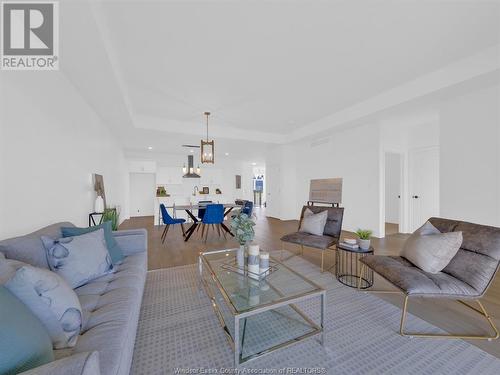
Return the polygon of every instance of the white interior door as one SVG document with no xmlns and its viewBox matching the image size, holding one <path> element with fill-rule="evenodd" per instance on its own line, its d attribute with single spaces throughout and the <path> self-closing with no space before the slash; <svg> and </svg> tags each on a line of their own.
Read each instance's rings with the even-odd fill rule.
<svg viewBox="0 0 500 375">
<path fill-rule="evenodd" d="M 139 216 L 154 216 L 154 210 L 156 182 L 156 176 L 152 173 L 130 173 L 130 217 Z"/>
<path fill-rule="evenodd" d="M 433 216 L 439 216 L 439 147 L 430 148 L 411 150 L 409 157 L 409 172 L 410 182 L 409 187 L 410 197 L 410 228 L 412 232 L 425 223 L 427 219 Z"/>
<path fill-rule="evenodd" d="M 400 224 L 400 213 L 401 209 L 400 205 L 402 192 L 401 189 L 401 155 L 396 153 L 386 153 L 385 158 L 385 223 Z"/>
<path fill-rule="evenodd" d="M 265 179 L 266 187 L 266 216 L 272 217 L 279 218 L 280 214 L 280 169 L 278 164 L 268 164 L 266 167 L 266 181 Z"/>
</svg>

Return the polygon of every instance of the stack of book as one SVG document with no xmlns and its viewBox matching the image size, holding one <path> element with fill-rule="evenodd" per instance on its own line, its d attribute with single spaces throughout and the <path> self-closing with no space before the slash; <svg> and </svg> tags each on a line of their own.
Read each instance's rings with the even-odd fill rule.
<svg viewBox="0 0 500 375">
<path fill-rule="evenodd" d="M 342 248 L 350 250 L 359 250 L 359 245 L 355 243 L 348 243 L 344 241 L 343 241 L 339 243 L 339 247 Z"/>
</svg>

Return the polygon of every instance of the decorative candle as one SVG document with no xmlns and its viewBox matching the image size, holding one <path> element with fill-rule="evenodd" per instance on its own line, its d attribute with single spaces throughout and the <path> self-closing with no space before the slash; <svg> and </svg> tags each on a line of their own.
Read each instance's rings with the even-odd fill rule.
<svg viewBox="0 0 500 375">
<path fill-rule="evenodd" d="M 260 252 L 259 245 L 257 244 L 252 244 L 248 246 L 248 249 L 249 255 L 259 255 L 259 250 Z"/>
<path fill-rule="evenodd" d="M 257 245 L 250 245 L 248 248 L 248 265 L 259 265 L 259 246 Z"/>
<path fill-rule="evenodd" d="M 261 274 L 265 273 L 267 276 L 267 274 L 269 270 L 269 253 L 267 252 L 261 252 L 260 254 L 260 258 L 259 273 Z"/>
<path fill-rule="evenodd" d="M 259 278 L 259 269 L 260 271 L 259 265 L 258 263 L 254 264 L 250 264 L 249 262 L 248 267 L 249 277 L 258 280 Z M 250 257 L 249 258 L 250 260 Z"/>
</svg>

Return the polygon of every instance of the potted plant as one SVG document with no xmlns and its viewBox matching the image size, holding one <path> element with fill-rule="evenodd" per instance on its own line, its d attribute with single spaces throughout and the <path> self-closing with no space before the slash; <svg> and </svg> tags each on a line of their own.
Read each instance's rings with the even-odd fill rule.
<svg viewBox="0 0 500 375">
<path fill-rule="evenodd" d="M 364 250 L 368 250 L 370 247 L 371 243 L 370 238 L 373 232 L 371 230 L 363 229 L 358 229 L 356 232 L 357 236 L 359 237 L 359 241 L 358 241 L 360 249 Z"/>
<path fill-rule="evenodd" d="M 118 208 L 106 208 L 103 213 L 101 222 L 111 221 L 112 226 L 112 230 L 114 231 L 118 230 L 118 225 L 119 215 L 117 209 Z"/>
<path fill-rule="evenodd" d="M 252 241 L 255 235 L 254 229 L 255 223 L 247 214 L 241 213 L 235 216 L 234 216 L 231 222 L 231 227 L 235 236 L 236 240 L 239 242 L 241 251 L 244 250 L 245 245 Z"/>
</svg>

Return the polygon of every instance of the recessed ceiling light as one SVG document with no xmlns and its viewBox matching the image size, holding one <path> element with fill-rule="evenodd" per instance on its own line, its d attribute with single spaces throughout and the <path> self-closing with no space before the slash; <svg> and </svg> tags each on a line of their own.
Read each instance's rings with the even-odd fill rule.
<svg viewBox="0 0 500 375">
<path fill-rule="evenodd" d="M 252 162 L 252 165 L 255 166 L 258 164 L 256 162 Z"/>
<path fill-rule="evenodd" d="M 148 150 L 152 150 L 154 148 L 152 146 L 148 146 Z"/>
<path fill-rule="evenodd" d="M 227 152 L 226 151 L 225 156 L 229 156 L 229 153 Z"/>
</svg>

